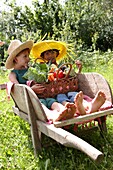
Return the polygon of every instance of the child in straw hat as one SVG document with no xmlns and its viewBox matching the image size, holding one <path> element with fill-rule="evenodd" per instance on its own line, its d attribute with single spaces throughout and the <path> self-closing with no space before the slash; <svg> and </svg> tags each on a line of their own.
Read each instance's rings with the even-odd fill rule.
<svg viewBox="0 0 113 170">
<path fill-rule="evenodd" d="M 66 105 L 67 101 L 69 104 L 69 102 L 74 103 L 77 109 L 77 113 L 81 115 L 83 115 L 98 111 L 99 109 L 104 103 L 106 99 L 106 98 L 105 94 L 101 91 L 98 91 L 98 92 L 93 100 L 87 96 L 82 94 L 84 93 L 81 90 L 79 93 L 75 92 L 70 92 L 66 94 L 58 94 L 57 97 L 57 101 L 62 104 L 65 105 Z M 67 52 L 67 48 L 65 43 L 63 42 L 50 40 L 46 40 L 46 41 L 39 42 L 34 44 L 32 49 L 31 52 L 33 58 L 37 59 L 37 61 L 42 62 L 46 61 L 47 63 L 51 61 L 52 64 L 58 65 L 57 62 L 58 61 L 63 57 L 65 56 Z M 75 63 L 77 65 L 78 69 L 78 73 L 82 72 L 81 71 L 82 66 L 80 61 L 76 60 Z M 90 102 L 88 102 L 83 98 L 87 98 Z"/>
<path fill-rule="evenodd" d="M 23 43 L 18 40 L 13 40 L 9 46 L 8 51 L 9 56 L 8 57 L 5 65 L 7 69 L 12 69 L 10 73 L 9 74 L 9 80 L 13 83 L 19 84 L 17 83 L 26 84 L 27 82 L 27 80 L 23 78 L 23 75 L 27 72 L 28 68 L 28 64 L 30 60 L 29 55 L 33 45 L 33 41 L 30 40 Z M 73 117 L 76 111 L 76 108 L 74 104 L 72 103 L 68 103 L 64 106 L 56 101 L 57 100 L 52 98 L 48 98 L 44 100 L 42 104 L 44 110 L 47 115 L 48 118 L 54 121 L 62 120 L 65 116 L 65 119 L 68 119 Z M 33 91 L 37 94 L 43 93 L 44 89 L 44 87 L 43 86 L 39 84 L 36 84 L 31 87 Z M 49 106 L 50 110 L 45 106 Z"/>
</svg>

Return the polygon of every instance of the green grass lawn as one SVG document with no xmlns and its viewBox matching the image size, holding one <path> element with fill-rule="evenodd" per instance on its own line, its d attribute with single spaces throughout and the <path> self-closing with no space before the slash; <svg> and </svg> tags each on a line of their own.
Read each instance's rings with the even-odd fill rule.
<svg viewBox="0 0 113 170">
<path fill-rule="evenodd" d="M 30 129 L 27 123 L 26 123 L 21 119 L 17 116 L 14 115 L 12 109 L 12 105 L 14 104 L 11 98 L 9 102 L 7 98 L 6 91 L 1 89 L 0 94 L 0 169 L 3 170 L 59 170 L 112 170 L 113 168 L 113 119 L 111 115 L 107 119 L 107 123 L 108 133 L 104 134 L 104 138 L 101 137 L 99 131 L 83 137 L 83 139 L 91 144 L 104 153 L 104 159 L 102 163 L 98 165 L 97 165 L 87 156 L 83 153 L 75 149 L 67 148 L 57 143 L 53 144 L 52 140 L 45 137 L 45 141 L 50 144 L 49 145 L 48 147 L 44 147 L 42 151 L 38 156 L 36 159 L 34 156 L 33 149 L 30 132 Z M 101 73 L 108 81 L 109 82 L 112 89 L 113 89 L 112 70 L 109 71 L 107 67 L 105 68 L 96 68 L 94 71 Z M 0 84 L 6 82 L 7 82 L 7 72 L 3 71 L 1 71 L 0 78 Z"/>
</svg>

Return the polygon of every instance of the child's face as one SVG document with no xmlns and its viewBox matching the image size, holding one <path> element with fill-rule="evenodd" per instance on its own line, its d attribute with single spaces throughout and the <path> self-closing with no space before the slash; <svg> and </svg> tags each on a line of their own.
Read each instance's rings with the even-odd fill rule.
<svg viewBox="0 0 113 170">
<path fill-rule="evenodd" d="M 49 51 L 45 51 L 43 55 L 43 57 L 45 60 L 53 62 L 53 63 L 56 62 L 56 57 L 58 56 L 58 52 L 54 50 L 47 50 Z"/>
<path fill-rule="evenodd" d="M 21 68 L 25 69 L 23 68 L 28 68 L 28 64 L 30 60 L 29 55 L 29 50 L 27 49 L 21 52 L 16 56 L 14 62 L 15 60 L 15 64 L 18 68 L 22 69 Z"/>
</svg>

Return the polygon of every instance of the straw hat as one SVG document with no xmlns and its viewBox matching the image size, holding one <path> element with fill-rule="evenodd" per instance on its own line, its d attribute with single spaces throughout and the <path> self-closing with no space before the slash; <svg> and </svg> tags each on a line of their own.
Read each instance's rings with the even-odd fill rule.
<svg viewBox="0 0 113 170">
<path fill-rule="evenodd" d="M 31 52 L 31 56 L 36 59 L 37 59 L 38 62 L 42 62 L 44 61 L 41 56 L 41 53 L 45 51 L 55 49 L 59 50 L 59 54 L 56 59 L 57 62 L 59 60 L 66 55 L 67 50 L 66 43 L 59 41 L 50 40 L 46 40 L 44 41 L 38 42 L 34 44 L 32 49 Z"/>
<path fill-rule="evenodd" d="M 8 51 L 9 56 L 8 57 L 6 61 L 5 67 L 8 69 L 12 69 L 14 66 L 14 61 L 13 63 L 15 56 L 16 58 L 17 53 L 18 54 L 23 50 L 29 48 L 31 51 L 31 49 L 33 45 L 33 41 L 31 40 L 27 41 L 23 43 L 19 40 L 12 40 L 9 46 Z"/>
</svg>

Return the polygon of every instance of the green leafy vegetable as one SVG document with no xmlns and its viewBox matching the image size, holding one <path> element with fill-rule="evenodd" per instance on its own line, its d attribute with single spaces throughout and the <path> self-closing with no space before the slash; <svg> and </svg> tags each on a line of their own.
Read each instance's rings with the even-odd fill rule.
<svg viewBox="0 0 113 170">
<path fill-rule="evenodd" d="M 49 67 L 46 63 L 42 64 L 36 63 L 31 67 L 29 67 L 28 71 L 25 73 L 23 77 L 28 80 L 34 80 L 36 82 L 41 83 L 46 82 L 49 80 L 47 78 L 49 70 Z"/>
</svg>

